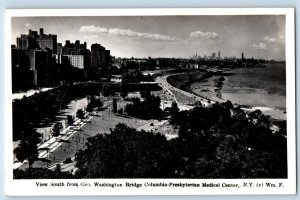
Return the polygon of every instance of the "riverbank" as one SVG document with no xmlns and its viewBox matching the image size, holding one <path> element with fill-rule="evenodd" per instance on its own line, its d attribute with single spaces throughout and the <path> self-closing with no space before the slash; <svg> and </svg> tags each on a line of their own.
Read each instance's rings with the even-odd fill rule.
<svg viewBox="0 0 300 200">
<path fill-rule="evenodd" d="M 201 71 L 192 73 L 184 74 L 183 73 L 179 74 L 171 75 L 166 78 L 167 82 L 174 87 L 190 93 L 199 97 L 206 99 L 213 102 L 217 102 L 221 103 L 226 101 L 222 98 L 222 93 L 220 92 L 222 88 L 224 79 L 224 76 L 228 76 L 232 74 L 231 73 L 230 71 L 223 72 L 219 70 L 219 71 L 212 72 L 214 71 L 205 72 Z M 204 83 L 204 85 L 200 87 L 199 88 L 196 84 L 195 87 L 190 87 L 195 83 Z"/>
<path fill-rule="evenodd" d="M 206 78 L 203 79 L 199 81 L 194 82 L 189 85 L 189 91 L 195 94 L 210 100 L 221 103 L 226 101 L 223 99 L 221 91 L 223 86 L 224 77 L 220 75 L 213 75 L 213 76 Z"/>
<path fill-rule="evenodd" d="M 234 71 L 225 71 L 223 72 L 210 72 L 202 73 L 201 77 L 199 77 L 199 74 L 190 74 L 186 75 L 180 74 L 169 76 L 173 78 L 167 78 L 168 83 L 175 87 L 176 87 L 211 101 L 222 103 L 228 100 L 237 105 L 241 105 L 244 110 L 248 111 L 261 110 L 264 114 L 268 115 L 274 119 L 282 120 L 286 120 L 286 112 L 284 107 L 276 106 L 276 104 L 282 105 L 285 100 L 285 96 L 279 96 L 275 93 L 268 93 L 262 89 L 239 87 L 239 85 L 235 88 L 231 85 L 238 84 L 240 80 L 245 82 L 245 80 L 238 79 L 234 82 L 230 80 L 231 76 L 237 76 Z M 255 80 L 258 78 L 253 77 L 249 77 Z M 265 104 L 261 104 L 261 101 L 266 102 Z M 258 71 L 260 69 L 253 69 Z M 178 78 L 177 82 L 175 80 Z"/>
</svg>

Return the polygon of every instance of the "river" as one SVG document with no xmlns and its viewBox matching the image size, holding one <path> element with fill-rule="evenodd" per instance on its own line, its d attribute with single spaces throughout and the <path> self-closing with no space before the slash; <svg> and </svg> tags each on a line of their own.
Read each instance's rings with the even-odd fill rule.
<svg viewBox="0 0 300 200">
<path fill-rule="evenodd" d="M 193 83 L 191 86 L 192 90 L 202 96 L 215 100 L 224 101 L 229 100 L 234 103 L 256 107 L 275 118 L 283 119 L 285 118 L 286 104 L 286 71 L 284 62 L 279 64 L 269 64 L 265 67 L 261 68 L 239 68 L 232 71 L 234 75 L 224 76 L 225 79 L 222 86 L 218 88 L 218 80 L 219 76 L 215 76 L 197 83 Z"/>
</svg>

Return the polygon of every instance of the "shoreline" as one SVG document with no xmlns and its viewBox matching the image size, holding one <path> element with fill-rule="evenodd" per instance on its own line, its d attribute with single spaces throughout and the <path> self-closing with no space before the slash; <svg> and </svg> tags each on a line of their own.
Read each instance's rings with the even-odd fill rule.
<svg viewBox="0 0 300 200">
<path fill-rule="evenodd" d="M 210 101 L 218 102 L 219 103 L 226 102 L 221 91 L 223 88 L 224 83 L 226 80 L 225 76 L 229 76 L 234 74 L 233 72 L 229 71 L 231 73 L 227 73 L 223 71 L 222 71 L 220 72 L 208 72 L 204 73 L 202 77 L 194 80 L 187 80 L 181 84 L 182 85 L 178 88 L 177 86 L 177 88 L 190 93 L 199 97 L 204 98 Z M 241 108 L 245 110 L 250 112 L 256 110 L 260 110 L 265 114 L 276 120 L 286 120 L 286 109 L 282 109 L 282 110 L 276 107 L 272 107 L 256 105 L 252 105 L 240 104 L 233 102 L 232 102 L 234 105 L 241 106 Z M 209 89 L 206 88 L 201 90 L 205 90 L 209 94 L 205 95 L 200 91 L 200 90 L 199 86 L 193 86 L 193 84 L 201 82 L 206 83 L 202 81 L 207 81 L 208 86 L 207 86 Z M 176 87 L 168 81 L 168 77 L 166 80 L 168 83 L 174 87 Z M 194 91 L 195 90 L 196 90 L 199 89 L 199 93 Z M 179 76 L 175 74 L 173 75 L 170 76 Z M 209 80 L 209 79 L 213 79 L 214 80 Z M 191 87 L 195 87 L 194 89 Z M 211 93 L 210 95 L 209 93 L 210 91 Z"/>
<path fill-rule="evenodd" d="M 172 84 L 168 79 L 171 76 L 179 76 L 179 74 L 170 75 L 166 80 L 168 83 L 169 84 L 177 88 L 189 93 L 208 100 L 214 102 L 222 103 L 227 101 L 222 98 L 221 88 L 222 89 L 225 79 L 224 76 L 228 76 L 233 74 L 234 73 L 218 72 L 213 72 L 209 71 L 211 72 L 204 72 L 202 75 L 202 77 L 194 79 L 195 80 L 188 80 L 184 82 L 178 87 L 177 86 Z M 217 79 L 213 79 L 218 81 L 215 83 L 218 85 L 214 86 L 210 86 L 213 87 L 213 92 L 216 93 L 216 94 L 212 96 L 211 95 L 205 96 L 207 95 L 200 94 L 196 92 L 191 89 L 192 84 L 204 81 L 214 77 L 217 76 L 221 76 Z M 218 98 L 213 98 L 213 96 L 216 97 Z"/>
</svg>

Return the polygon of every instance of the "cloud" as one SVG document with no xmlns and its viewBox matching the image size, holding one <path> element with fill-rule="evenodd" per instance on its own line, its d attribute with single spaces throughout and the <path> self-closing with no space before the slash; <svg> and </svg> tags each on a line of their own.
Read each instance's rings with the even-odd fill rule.
<svg viewBox="0 0 300 200">
<path fill-rule="evenodd" d="M 265 41 L 269 43 L 273 43 L 277 41 L 277 39 L 273 37 L 266 36 L 262 39 Z"/>
<path fill-rule="evenodd" d="M 249 46 L 255 49 L 266 49 L 267 47 L 266 43 L 261 42 L 257 44 L 253 44 Z"/>
<path fill-rule="evenodd" d="M 98 35 L 94 34 L 92 35 L 87 35 L 83 36 L 83 38 L 88 39 L 94 39 L 98 37 Z"/>
<path fill-rule="evenodd" d="M 30 23 L 26 23 L 24 26 L 27 28 L 31 27 L 31 24 Z"/>
<path fill-rule="evenodd" d="M 112 29 L 103 27 L 99 27 L 92 25 L 88 26 L 82 26 L 79 31 L 81 32 L 90 33 L 104 33 L 118 36 L 122 36 L 135 37 L 149 39 L 167 41 L 175 41 L 176 39 L 176 38 L 165 35 L 149 33 L 137 32 L 133 31 L 129 29 L 122 29 L 114 28 Z"/>
<path fill-rule="evenodd" d="M 198 37 L 211 40 L 216 40 L 220 38 L 218 33 L 214 32 L 203 32 L 199 30 L 198 31 L 192 32 L 190 33 L 190 37 Z"/>
<path fill-rule="evenodd" d="M 92 25 L 88 26 L 83 26 L 80 28 L 80 32 L 96 33 L 108 33 L 108 29 L 106 28 L 99 27 Z"/>
</svg>

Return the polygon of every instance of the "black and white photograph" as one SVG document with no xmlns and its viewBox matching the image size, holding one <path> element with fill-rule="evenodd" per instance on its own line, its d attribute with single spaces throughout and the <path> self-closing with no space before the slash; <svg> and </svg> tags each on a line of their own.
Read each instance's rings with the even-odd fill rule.
<svg viewBox="0 0 300 200">
<path fill-rule="evenodd" d="M 146 190 L 145 194 L 164 194 L 186 193 L 182 191 L 194 190 L 194 194 L 212 194 L 216 190 L 235 194 L 260 193 L 295 193 L 295 178 L 295 99 L 294 26 L 293 9 L 222 9 L 218 11 L 211 9 L 129 9 L 113 10 L 25 10 L 8 10 L 6 47 L 10 49 L 7 57 L 9 82 L 11 113 L 8 120 L 12 130 L 8 135 L 9 167 L 6 171 L 11 182 L 31 181 L 30 186 L 37 190 L 44 187 L 52 187 L 56 191 L 82 188 L 83 194 L 89 195 L 87 191 L 94 190 L 96 195 L 101 195 L 103 190 L 112 191 L 133 194 Z M 52 190 L 48 190 L 49 195 L 55 195 Z M 29 194 L 21 189 L 20 194 Z M 18 190 L 10 193 L 18 195 Z"/>
</svg>

